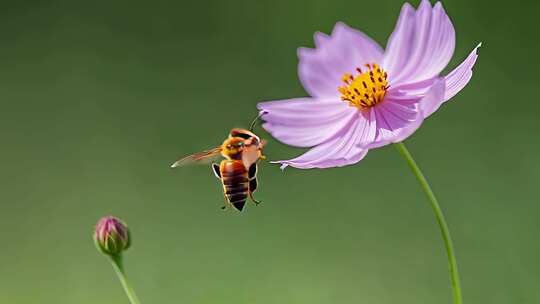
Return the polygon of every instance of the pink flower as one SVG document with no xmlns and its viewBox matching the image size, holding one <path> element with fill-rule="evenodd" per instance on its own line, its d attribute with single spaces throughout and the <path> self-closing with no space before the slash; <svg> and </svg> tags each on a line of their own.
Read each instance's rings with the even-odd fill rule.
<svg viewBox="0 0 540 304">
<path fill-rule="evenodd" d="M 432 7 L 428 0 L 423 0 L 416 11 L 408 2 L 403 5 L 397 24 L 384 50 L 368 36 L 340 22 L 336 24 L 330 36 L 317 32 L 314 36 L 316 49 L 302 48 L 298 50 L 299 63 L 298 70 L 300 80 L 311 97 L 258 103 L 260 112 L 268 112 L 261 117 L 265 120 L 263 127 L 284 144 L 300 147 L 312 147 L 309 151 L 293 159 L 278 161 L 283 167 L 291 166 L 303 169 L 337 167 L 353 164 L 361 160 L 370 149 L 402 141 L 416 131 L 423 121 L 462 89 L 472 77 L 472 69 L 476 61 L 478 45 L 462 63 L 446 76 L 439 75 L 449 62 L 454 52 L 455 40 L 455 29 L 439 1 Z"/>
</svg>

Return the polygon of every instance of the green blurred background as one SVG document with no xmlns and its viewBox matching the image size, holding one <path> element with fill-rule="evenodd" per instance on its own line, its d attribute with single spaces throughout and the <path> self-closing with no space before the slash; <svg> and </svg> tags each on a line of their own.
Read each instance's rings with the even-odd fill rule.
<svg viewBox="0 0 540 304">
<path fill-rule="evenodd" d="M 255 114 L 256 101 L 306 95 L 296 76 L 296 47 L 313 45 L 312 34 L 318 30 L 328 33 L 339 19 L 366 32 L 383 45 L 394 26 L 402 1 L 389 0 L 243 1 L 3 1 L 0 12 L 1 187 L 0 220 L 0 303 L 128 303 L 108 261 L 95 250 L 91 236 L 96 221 L 103 215 L 113 214 L 129 222 L 134 238 L 133 247 L 125 254 L 127 271 L 143 303 L 377 303 L 451 303 L 451 296 L 443 244 L 427 201 L 399 154 L 391 146 L 373 151 L 358 165 L 338 169 L 302 171 L 290 168 L 283 173 L 274 165 L 261 165 L 259 197 L 265 204 L 242 213 L 221 211 L 221 187 L 207 166 L 169 170 L 169 164 L 180 156 L 219 144 L 231 127 L 246 126 Z M 540 257 L 538 189 L 540 174 L 537 134 L 540 105 L 534 93 L 539 81 L 538 2 L 448 0 L 444 4 L 456 27 L 457 47 L 450 68 L 459 63 L 480 40 L 483 44 L 472 82 L 406 142 L 431 181 L 447 215 L 455 241 L 466 303 L 540 303 Z M 270 140 L 266 153 L 272 159 L 288 158 L 302 152 Z"/>
</svg>

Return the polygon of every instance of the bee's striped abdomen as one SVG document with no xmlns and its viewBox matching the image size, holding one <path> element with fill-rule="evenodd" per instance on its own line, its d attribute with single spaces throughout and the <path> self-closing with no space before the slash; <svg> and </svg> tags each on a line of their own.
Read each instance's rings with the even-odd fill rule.
<svg viewBox="0 0 540 304">
<path fill-rule="evenodd" d="M 223 160 L 220 166 L 221 179 L 224 189 L 224 193 L 228 201 L 238 210 L 242 211 L 248 196 L 249 184 L 248 172 L 241 160 Z"/>
</svg>

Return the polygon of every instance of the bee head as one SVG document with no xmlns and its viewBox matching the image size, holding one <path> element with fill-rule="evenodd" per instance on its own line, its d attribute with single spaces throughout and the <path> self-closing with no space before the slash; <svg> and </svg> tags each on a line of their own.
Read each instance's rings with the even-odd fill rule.
<svg viewBox="0 0 540 304">
<path fill-rule="evenodd" d="M 242 152 L 246 145 L 245 140 L 246 142 L 246 139 L 239 137 L 229 137 L 229 138 L 225 140 L 222 146 L 222 152 L 221 152 L 223 156 L 224 157 L 228 159 L 241 159 L 242 155 Z"/>
<path fill-rule="evenodd" d="M 259 137 L 252 132 L 248 130 L 244 129 L 232 129 L 229 136 L 231 138 L 237 137 L 241 138 L 245 140 L 245 145 L 254 145 L 258 146 L 260 144 L 260 140 Z"/>
</svg>

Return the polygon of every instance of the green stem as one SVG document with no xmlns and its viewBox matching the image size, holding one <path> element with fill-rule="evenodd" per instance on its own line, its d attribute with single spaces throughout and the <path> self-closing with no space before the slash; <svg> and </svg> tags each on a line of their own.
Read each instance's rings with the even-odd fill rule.
<svg viewBox="0 0 540 304">
<path fill-rule="evenodd" d="M 396 148 L 405 159 L 409 167 L 410 167 L 428 198 L 431 207 L 435 215 L 445 245 L 448 261 L 454 300 L 454 304 L 462 304 L 462 295 L 458 270 L 455 254 L 451 237 L 444 215 L 438 202 L 428 182 L 405 145 L 401 142 L 395 144 Z"/>
<path fill-rule="evenodd" d="M 112 255 L 111 257 L 110 255 L 112 265 L 118 277 L 131 304 L 140 304 L 140 302 L 137 297 L 133 289 L 129 283 L 126 276 L 123 268 L 122 257 L 121 255 Z"/>
</svg>

